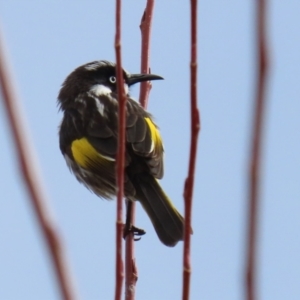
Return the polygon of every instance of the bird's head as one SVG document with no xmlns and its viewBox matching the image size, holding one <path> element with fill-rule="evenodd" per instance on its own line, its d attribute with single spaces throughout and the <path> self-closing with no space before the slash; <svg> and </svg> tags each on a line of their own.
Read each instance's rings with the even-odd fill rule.
<svg viewBox="0 0 300 300">
<path fill-rule="evenodd" d="M 92 93 L 96 96 L 106 95 L 117 92 L 116 64 L 105 60 L 101 60 L 88 63 L 77 68 L 67 77 L 63 84 L 58 96 L 58 102 L 61 109 L 64 110 L 74 103 L 74 102 L 78 96 L 84 93 Z M 129 87 L 136 83 L 146 81 L 163 79 L 162 77 L 152 74 L 131 74 L 123 70 L 124 88 L 126 94 L 128 95 Z"/>
</svg>

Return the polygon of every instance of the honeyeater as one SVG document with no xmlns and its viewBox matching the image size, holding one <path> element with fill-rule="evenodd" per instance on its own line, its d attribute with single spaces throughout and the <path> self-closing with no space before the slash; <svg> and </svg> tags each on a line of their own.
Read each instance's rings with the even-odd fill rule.
<svg viewBox="0 0 300 300">
<path fill-rule="evenodd" d="M 118 148 L 118 104 L 116 70 L 116 64 L 102 60 L 88 63 L 77 68 L 65 79 L 58 96 L 58 104 L 63 113 L 63 117 L 59 130 L 59 137 L 60 149 L 69 167 L 79 181 L 98 196 L 105 199 L 111 199 L 115 197 L 117 191 L 116 182 L 116 156 Z M 129 87 L 138 82 L 163 79 L 159 76 L 151 74 L 131 74 L 123 70 L 124 84 L 124 89 L 127 96 L 126 107 L 126 140 L 124 193 L 128 201 L 139 201 L 151 220 L 161 242 L 168 246 L 174 246 L 178 241 L 183 240 L 184 228 L 184 219 L 174 206 L 158 182 L 163 176 L 163 145 L 160 133 L 151 115 L 137 102 L 130 97 Z"/>
</svg>

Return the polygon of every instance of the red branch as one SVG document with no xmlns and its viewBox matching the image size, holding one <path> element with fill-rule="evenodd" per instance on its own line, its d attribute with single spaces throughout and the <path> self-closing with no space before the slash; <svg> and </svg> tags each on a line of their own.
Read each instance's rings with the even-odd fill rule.
<svg viewBox="0 0 300 300">
<path fill-rule="evenodd" d="M 154 7 L 154 0 L 148 0 L 144 13 L 142 17 L 140 26 L 141 32 L 141 39 L 142 37 L 141 46 L 141 73 L 150 73 L 150 43 L 151 29 Z M 141 84 L 139 101 L 144 108 L 148 107 L 147 106 L 148 99 L 151 88 L 151 81 L 147 81 L 142 83 Z"/>
<path fill-rule="evenodd" d="M 138 273 L 135 261 L 134 242 L 134 234 L 132 233 L 128 233 L 126 237 L 125 252 L 125 300 L 131 300 L 135 299 L 135 288 L 138 277 Z M 130 224 L 134 224 L 135 218 L 135 203 L 133 202 L 129 206 L 127 200 L 127 212 L 130 216 Z"/>
<path fill-rule="evenodd" d="M 197 0 L 191 0 L 191 51 L 190 74 L 190 90 L 191 112 L 191 138 L 190 155 L 188 176 L 185 182 L 184 192 L 185 208 L 185 229 L 184 242 L 183 265 L 183 289 L 182 300 L 189 300 L 190 287 L 191 267 L 190 256 L 191 234 L 190 236 L 191 228 L 192 200 L 194 181 L 194 177 L 196 162 L 197 144 L 200 127 L 200 118 L 199 111 L 197 107 Z"/>
<path fill-rule="evenodd" d="M 30 145 L 28 135 L 25 129 L 23 118 L 18 102 L 17 96 L 15 92 L 16 89 L 11 78 L 10 73 L 5 56 L 4 42 L 0 35 L 0 83 L 2 90 L 2 96 L 13 138 L 18 158 L 21 173 L 27 189 L 32 206 L 42 233 L 47 245 L 49 253 L 51 257 L 56 277 L 60 290 L 62 299 L 69 300 L 76 299 L 76 295 L 70 273 L 67 266 L 66 260 L 66 256 L 62 241 L 56 228 L 57 227 L 50 215 L 50 210 L 46 201 L 45 191 L 42 188 L 41 177 L 34 159 L 35 155 L 33 150 Z"/>
<path fill-rule="evenodd" d="M 123 208 L 124 182 L 125 149 L 125 139 L 126 113 L 125 115 L 126 107 L 126 96 L 124 90 L 124 82 L 122 69 L 121 50 L 121 0 L 116 0 L 116 32 L 115 41 L 116 63 L 117 82 L 119 109 L 118 113 L 119 123 L 118 146 L 116 175 L 117 179 L 117 200 L 116 223 L 116 275 L 115 300 L 121 300 L 122 288 L 123 281 L 124 275 L 124 270 L 122 258 L 122 248 L 123 226 L 123 222 L 122 218 Z"/>
<path fill-rule="evenodd" d="M 246 299 L 253 300 L 256 298 L 256 251 L 257 237 L 258 215 L 259 201 L 260 179 L 261 159 L 262 137 L 262 129 L 264 121 L 265 97 L 268 63 L 268 58 L 266 34 L 266 1 L 262 0 L 258 0 L 257 7 L 257 56 L 258 71 L 254 118 L 253 121 L 253 126 L 251 152 L 251 156 L 249 162 L 249 176 L 248 221 L 247 253 L 246 260 L 245 278 L 246 284 Z"/>
<path fill-rule="evenodd" d="M 141 73 L 150 73 L 149 60 L 150 62 L 150 35 L 151 31 L 152 19 L 154 7 L 154 0 L 148 0 L 146 6 L 144 13 L 142 17 L 140 26 L 142 38 L 141 53 Z M 134 248 L 134 238 L 133 234 L 128 234 L 126 241 L 125 265 L 126 269 L 125 291 L 125 300 L 133 300 L 135 297 L 135 288 L 138 277 L 137 269 L 135 261 Z M 151 87 L 151 82 L 143 82 L 141 84 L 139 101 L 144 108 L 146 108 Z M 131 213 L 127 212 L 131 217 L 130 223 L 134 225 L 135 217 L 135 203 L 132 203 L 131 207 L 130 205 Z"/>
</svg>

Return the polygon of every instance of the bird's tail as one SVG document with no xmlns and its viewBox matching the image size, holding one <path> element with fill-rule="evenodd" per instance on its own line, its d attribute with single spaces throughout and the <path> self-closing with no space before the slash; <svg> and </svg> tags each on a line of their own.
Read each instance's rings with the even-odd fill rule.
<svg viewBox="0 0 300 300">
<path fill-rule="evenodd" d="M 141 203 L 151 220 L 159 238 L 164 245 L 168 246 L 175 246 L 178 241 L 183 240 L 184 232 L 184 219 L 174 206 L 159 184 L 157 180 L 147 173 L 143 173 L 137 175 L 134 180 L 134 186 L 136 190 L 136 197 Z"/>
</svg>

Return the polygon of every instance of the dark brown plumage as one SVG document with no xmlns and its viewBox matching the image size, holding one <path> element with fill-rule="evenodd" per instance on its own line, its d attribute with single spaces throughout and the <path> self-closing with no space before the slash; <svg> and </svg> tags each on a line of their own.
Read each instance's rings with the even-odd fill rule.
<svg viewBox="0 0 300 300">
<path fill-rule="evenodd" d="M 77 179 L 89 189 L 102 198 L 111 199 L 116 195 L 116 177 L 115 173 L 118 130 L 118 107 L 115 72 L 115 64 L 105 61 L 97 61 L 79 67 L 69 75 L 63 84 L 58 97 L 58 103 L 64 114 L 59 131 L 60 143 L 60 149 L 65 158 L 68 165 L 75 175 Z M 157 127 L 152 120 L 152 116 L 127 94 L 126 115 L 126 155 L 124 188 L 126 197 L 131 201 L 138 200 L 142 205 L 148 214 L 161 241 L 168 246 L 174 246 L 178 241 L 183 239 L 183 232 L 184 222 L 182 217 L 173 205 L 160 186 L 157 180 L 163 177 L 163 148 L 162 141 Z M 129 86 L 137 82 L 162 78 L 158 76 L 149 74 L 129 74 L 124 71 L 124 86 L 127 91 Z"/>
</svg>

